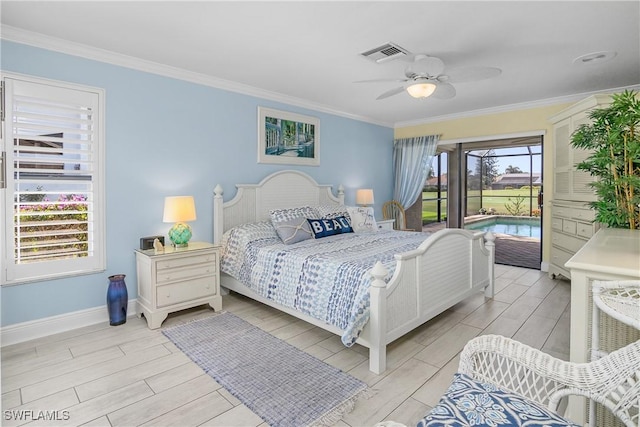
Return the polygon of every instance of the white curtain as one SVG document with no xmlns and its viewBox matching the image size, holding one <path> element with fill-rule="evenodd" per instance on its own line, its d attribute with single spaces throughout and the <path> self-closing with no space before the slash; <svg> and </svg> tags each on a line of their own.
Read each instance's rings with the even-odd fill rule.
<svg viewBox="0 0 640 427">
<path fill-rule="evenodd" d="M 393 160 L 394 188 L 394 199 L 400 203 L 405 209 L 413 205 L 421 194 L 426 180 L 430 170 L 433 157 L 436 151 L 436 146 L 439 139 L 439 135 L 430 135 L 411 138 L 398 139 L 394 140 Z"/>
</svg>

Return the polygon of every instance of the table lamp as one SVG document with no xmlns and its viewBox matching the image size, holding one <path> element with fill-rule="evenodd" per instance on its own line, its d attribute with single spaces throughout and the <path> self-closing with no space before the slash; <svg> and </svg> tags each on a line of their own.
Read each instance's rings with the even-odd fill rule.
<svg viewBox="0 0 640 427">
<path fill-rule="evenodd" d="M 166 223 L 175 223 L 168 233 L 170 239 L 174 247 L 187 247 L 189 241 L 192 236 L 192 231 L 190 226 L 184 222 L 196 220 L 196 215 L 195 204 L 193 196 L 172 196 L 165 198 L 163 220 Z"/>
<path fill-rule="evenodd" d="M 358 189 L 356 193 L 356 203 L 357 205 L 361 205 L 366 207 L 374 204 L 374 197 L 373 190 L 371 189 Z"/>
</svg>

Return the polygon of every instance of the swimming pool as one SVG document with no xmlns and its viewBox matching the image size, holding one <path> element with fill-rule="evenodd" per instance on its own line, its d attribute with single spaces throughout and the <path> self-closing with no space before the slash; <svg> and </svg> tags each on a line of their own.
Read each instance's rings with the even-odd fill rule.
<svg viewBox="0 0 640 427">
<path fill-rule="evenodd" d="M 523 218 L 519 217 L 496 216 L 489 218 L 485 218 L 469 223 L 465 224 L 465 229 L 487 231 L 491 231 L 496 233 L 527 237 L 541 238 L 541 223 L 539 218 L 535 218 L 527 217 Z"/>
</svg>

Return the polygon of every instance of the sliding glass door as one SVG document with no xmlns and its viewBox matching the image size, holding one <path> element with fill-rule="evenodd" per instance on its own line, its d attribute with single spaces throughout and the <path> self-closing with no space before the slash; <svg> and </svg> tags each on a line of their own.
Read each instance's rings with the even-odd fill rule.
<svg viewBox="0 0 640 427">
<path fill-rule="evenodd" d="M 448 177 L 447 170 L 448 154 L 445 152 L 435 156 L 432 163 L 432 168 L 423 190 L 422 197 L 422 224 L 426 225 L 443 222 L 447 221 L 447 197 Z"/>
<path fill-rule="evenodd" d="M 518 147 L 492 148 L 488 149 L 467 151 L 465 154 L 467 163 L 465 217 L 488 214 L 497 215 L 538 217 L 541 215 L 538 197 L 542 190 L 542 160 L 541 145 L 529 145 Z"/>
</svg>

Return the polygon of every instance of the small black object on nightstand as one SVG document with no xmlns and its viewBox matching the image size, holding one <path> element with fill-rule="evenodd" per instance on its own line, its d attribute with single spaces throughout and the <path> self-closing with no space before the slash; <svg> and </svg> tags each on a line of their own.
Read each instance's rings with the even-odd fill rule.
<svg viewBox="0 0 640 427">
<path fill-rule="evenodd" d="M 152 236 L 144 237 L 140 238 L 140 249 L 143 250 L 153 249 L 154 248 L 153 244 L 155 239 L 158 239 L 164 246 L 164 236 L 158 236 Z"/>
</svg>

